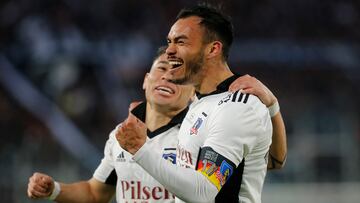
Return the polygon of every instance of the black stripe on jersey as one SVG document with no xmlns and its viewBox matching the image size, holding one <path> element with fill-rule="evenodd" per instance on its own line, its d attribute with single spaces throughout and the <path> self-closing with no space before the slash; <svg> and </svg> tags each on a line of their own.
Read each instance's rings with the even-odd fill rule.
<svg viewBox="0 0 360 203">
<path fill-rule="evenodd" d="M 233 94 L 232 101 L 233 102 L 235 102 L 237 95 L 239 91 L 237 91 Z"/>
<path fill-rule="evenodd" d="M 241 93 L 238 99 L 238 102 L 242 102 L 241 101 L 244 103 L 247 103 L 249 96 L 249 94 L 246 94 L 244 100 L 242 101 L 244 95 L 245 94 Z"/>
<path fill-rule="evenodd" d="M 241 101 L 243 97 L 243 93 L 241 93 L 238 99 L 238 102 L 242 102 Z"/>
<path fill-rule="evenodd" d="M 230 202 L 238 203 L 239 201 L 239 194 L 241 186 L 245 162 L 244 158 L 232 175 L 229 179 L 224 185 L 219 192 L 215 198 L 215 202 L 217 203 Z"/>
<path fill-rule="evenodd" d="M 244 103 L 246 103 L 249 97 L 249 94 L 246 94 L 245 98 L 243 102 Z"/>
<path fill-rule="evenodd" d="M 105 184 L 112 185 L 112 186 L 116 186 L 117 180 L 117 175 L 115 169 L 112 170 L 112 171 L 105 181 Z"/>
</svg>

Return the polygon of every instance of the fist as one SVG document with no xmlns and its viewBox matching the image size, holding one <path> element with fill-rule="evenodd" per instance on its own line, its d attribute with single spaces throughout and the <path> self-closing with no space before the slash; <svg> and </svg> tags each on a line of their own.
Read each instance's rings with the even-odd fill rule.
<svg viewBox="0 0 360 203">
<path fill-rule="evenodd" d="M 34 199 L 45 198 L 50 196 L 54 188 L 54 180 L 49 176 L 45 174 L 35 172 L 29 179 L 28 187 L 27 191 L 28 197 Z"/>
<path fill-rule="evenodd" d="M 134 154 L 143 146 L 146 141 L 147 137 L 147 128 L 145 124 L 131 113 L 131 110 L 136 107 L 137 103 L 131 103 L 130 106 L 129 110 L 129 114 L 126 120 L 119 125 L 117 126 L 116 133 L 116 138 L 122 148 L 129 152 L 129 153 Z"/>
</svg>

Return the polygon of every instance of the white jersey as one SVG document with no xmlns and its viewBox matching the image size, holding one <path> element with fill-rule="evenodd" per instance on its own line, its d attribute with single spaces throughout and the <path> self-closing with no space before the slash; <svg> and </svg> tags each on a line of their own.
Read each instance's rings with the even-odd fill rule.
<svg viewBox="0 0 360 203">
<path fill-rule="evenodd" d="M 175 196 L 172 194 L 153 178 L 140 166 L 132 159 L 132 155 L 123 149 L 121 147 L 116 139 L 114 129 L 110 134 L 105 146 L 104 153 L 104 157 L 94 173 L 93 177 L 101 182 L 116 186 L 116 198 L 117 202 L 130 203 L 170 202 L 174 202 Z M 186 113 L 187 109 L 186 109 L 171 120 L 168 125 L 162 127 L 153 132 L 148 132 L 149 137 L 147 142 L 151 146 L 152 150 L 157 151 L 160 155 L 158 158 L 162 157 L 172 163 L 176 163 L 176 155 L 177 137 L 181 122 Z M 133 113 L 143 121 L 145 117 L 146 103 L 142 103 L 138 107 L 134 109 Z"/>
<path fill-rule="evenodd" d="M 177 165 L 181 168 L 158 162 L 154 163 L 155 156 L 150 155 L 147 145 L 134 155 L 134 159 L 145 168 L 159 181 L 163 184 L 178 197 L 177 201 L 182 202 L 181 198 L 187 202 L 261 202 L 261 193 L 267 167 L 267 157 L 269 148 L 271 144 L 272 128 L 271 120 L 267 108 L 257 97 L 239 92 L 231 93 L 227 92 L 229 85 L 238 77 L 234 76 L 222 82 L 214 93 L 207 95 L 199 95 L 199 99 L 192 103 L 179 131 L 179 144 L 177 148 Z M 178 176 L 177 180 L 171 180 Z M 160 165 L 157 167 L 153 164 Z M 163 170 L 160 168 L 168 168 Z"/>
</svg>

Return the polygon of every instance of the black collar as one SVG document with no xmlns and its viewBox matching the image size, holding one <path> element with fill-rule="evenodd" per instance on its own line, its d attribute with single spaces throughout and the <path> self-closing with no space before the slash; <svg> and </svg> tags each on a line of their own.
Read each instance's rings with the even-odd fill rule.
<svg viewBox="0 0 360 203">
<path fill-rule="evenodd" d="M 240 76 L 238 75 L 235 75 L 231 76 L 223 81 L 218 85 L 216 90 L 210 93 L 206 94 L 201 94 L 198 92 L 196 92 L 196 95 L 198 99 L 200 99 L 204 97 L 212 95 L 217 94 L 228 91 L 229 87 L 232 83 L 233 82 Z"/>
<path fill-rule="evenodd" d="M 178 124 L 181 124 L 186 115 L 187 111 L 188 111 L 188 107 L 185 108 L 185 109 L 173 117 L 169 122 L 169 123 L 151 132 L 148 128 L 147 133 L 147 134 L 149 138 L 152 138 L 166 131 L 174 126 Z M 143 102 L 140 104 L 131 111 L 132 114 L 134 115 L 143 122 L 145 123 L 146 117 L 146 102 Z"/>
</svg>

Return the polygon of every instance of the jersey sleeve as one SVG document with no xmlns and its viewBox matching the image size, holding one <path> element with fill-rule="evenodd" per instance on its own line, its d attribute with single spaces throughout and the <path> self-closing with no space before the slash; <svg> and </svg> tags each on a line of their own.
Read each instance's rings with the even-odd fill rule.
<svg viewBox="0 0 360 203">
<path fill-rule="evenodd" d="M 259 141 L 261 139 L 268 139 L 269 133 L 269 128 L 271 125 L 269 114 L 266 108 L 257 97 L 250 95 L 249 99 L 247 103 L 241 103 L 231 102 L 223 104 L 217 110 L 209 119 L 207 123 L 209 131 L 208 133 L 208 137 L 205 141 L 203 147 L 209 147 L 232 162 L 234 165 L 238 166 L 246 155 L 250 152 Z"/>
<path fill-rule="evenodd" d="M 116 144 L 115 134 L 113 133 L 116 131 L 112 131 L 110 134 L 108 139 L 105 145 L 104 152 L 104 156 L 99 165 L 95 171 L 93 175 L 94 178 L 100 182 L 115 186 L 117 181 L 117 177 L 112 156 L 112 150 L 111 150 L 114 144 Z"/>
<path fill-rule="evenodd" d="M 190 168 L 185 168 L 175 165 L 170 162 L 160 158 L 158 158 L 162 156 L 156 150 L 152 150 L 151 145 L 145 143 L 132 158 L 146 171 L 152 176 L 168 190 L 172 193 L 178 198 L 186 202 L 214 202 L 215 197 L 218 192 L 217 188 L 207 179 L 201 173 L 194 170 Z"/>
</svg>

